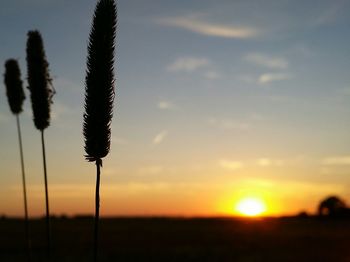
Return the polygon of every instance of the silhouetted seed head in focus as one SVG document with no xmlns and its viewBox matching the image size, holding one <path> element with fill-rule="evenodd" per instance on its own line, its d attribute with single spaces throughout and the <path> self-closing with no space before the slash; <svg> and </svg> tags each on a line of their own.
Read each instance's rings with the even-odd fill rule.
<svg viewBox="0 0 350 262">
<path fill-rule="evenodd" d="M 111 132 L 110 128 L 113 110 L 114 92 L 114 76 L 113 72 L 114 56 L 114 39 L 115 41 L 117 19 L 116 12 L 116 3 L 112 0 L 102 0 L 98 2 L 95 10 L 92 27 L 89 38 L 88 50 L 87 67 L 85 94 L 85 109 L 83 129 L 85 144 L 86 159 L 91 162 L 96 161 L 101 162 L 101 158 L 105 157 L 109 153 L 110 147 L 110 140 Z"/>
<path fill-rule="evenodd" d="M 25 95 L 23 90 L 20 69 L 17 60 L 13 59 L 8 59 L 5 63 L 5 69 L 4 82 L 5 84 L 8 101 L 11 111 L 14 114 L 18 114 L 22 112 L 22 108 L 23 102 L 25 99 Z"/>
<path fill-rule="evenodd" d="M 52 102 L 52 97 L 54 93 L 52 86 L 48 68 L 48 63 L 46 59 L 42 38 L 39 31 L 29 31 L 28 34 L 27 46 L 26 50 L 27 56 L 28 88 L 30 90 L 33 113 L 34 119 L 34 123 L 37 129 L 43 130 L 49 126 L 50 122 L 50 105 Z"/>
</svg>

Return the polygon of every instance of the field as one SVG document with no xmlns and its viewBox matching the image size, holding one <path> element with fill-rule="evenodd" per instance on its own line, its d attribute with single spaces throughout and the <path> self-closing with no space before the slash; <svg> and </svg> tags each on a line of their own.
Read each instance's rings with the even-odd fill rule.
<svg viewBox="0 0 350 262">
<path fill-rule="evenodd" d="M 100 224 L 100 238 L 99 261 L 239 261 L 243 262 L 268 261 L 350 261 L 350 220 L 341 219 L 335 220 L 308 217 L 304 218 L 275 218 L 253 219 L 215 218 L 119 218 L 101 219 Z M 52 218 L 52 238 L 53 244 L 52 261 L 92 261 L 92 233 L 93 223 L 92 218 L 86 217 L 79 218 Z M 23 221 L 16 219 L 0 219 L 0 261 L 5 262 L 25 261 L 23 233 Z M 32 243 L 32 261 L 45 261 L 45 237 L 44 233 L 45 225 L 43 219 L 30 220 Z"/>
</svg>

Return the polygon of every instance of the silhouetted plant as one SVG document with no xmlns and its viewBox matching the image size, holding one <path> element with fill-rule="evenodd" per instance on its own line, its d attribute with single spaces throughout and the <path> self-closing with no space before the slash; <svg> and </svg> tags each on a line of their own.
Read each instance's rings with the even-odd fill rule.
<svg viewBox="0 0 350 262">
<path fill-rule="evenodd" d="M 48 63 L 46 59 L 42 38 L 40 32 L 35 30 L 36 31 L 29 31 L 26 50 L 27 56 L 28 88 L 30 90 L 33 113 L 33 118 L 35 126 L 41 133 L 41 138 L 43 158 L 44 179 L 45 185 L 46 221 L 47 252 L 48 257 L 50 257 L 51 240 L 49 203 L 48 190 L 47 173 L 46 160 L 44 134 L 44 130 L 49 126 L 50 120 L 50 106 L 52 102 L 52 97 L 54 93 L 48 68 Z"/>
<path fill-rule="evenodd" d="M 117 21 L 117 12 L 116 3 L 112 0 L 100 0 L 96 6 L 89 38 L 88 50 L 86 83 L 85 90 L 85 109 L 83 129 L 85 144 L 86 159 L 90 162 L 95 162 L 97 170 L 96 188 L 95 197 L 95 212 L 94 235 L 94 261 L 97 261 L 98 237 L 99 205 L 100 169 L 102 166 L 102 158 L 108 154 L 110 149 L 110 144 L 111 130 L 110 128 L 112 116 L 114 96 L 114 76 L 113 72 L 115 40 Z"/>
<path fill-rule="evenodd" d="M 27 200 L 26 185 L 25 172 L 21 132 L 19 115 L 22 111 L 23 102 L 25 99 L 25 95 L 23 89 L 20 70 L 18 63 L 15 59 L 8 59 L 5 63 L 5 69 L 4 82 L 5 84 L 7 97 L 11 112 L 16 116 L 17 127 L 19 144 L 20 156 L 22 176 L 22 182 L 24 202 L 24 210 L 25 220 L 24 218 L 25 226 L 25 237 L 27 245 L 27 260 L 30 261 L 30 245 L 29 228 L 28 213 Z"/>
<path fill-rule="evenodd" d="M 8 59 L 5 63 L 5 70 L 4 81 L 6 88 L 6 92 L 10 109 L 13 114 L 17 115 L 22 112 L 23 101 L 25 100 L 25 95 L 23 90 L 20 69 L 18 63 L 15 59 Z"/>
<path fill-rule="evenodd" d="M 349 212 L 345 203 L 343 200 L 336 196 L 330 196 L 320 202 L 318 209 L 318 212 L 320 216 L 326 215 L 332 217 L 340 216 L 349 215 Z"/>
</svg>

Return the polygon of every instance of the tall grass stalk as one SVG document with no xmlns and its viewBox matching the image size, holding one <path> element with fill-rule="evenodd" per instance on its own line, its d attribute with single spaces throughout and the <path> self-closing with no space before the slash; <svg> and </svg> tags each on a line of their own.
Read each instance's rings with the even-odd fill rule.
<svg viewBox="0 0 350 262">
<path fill-rule="evenodd" d="M 114 94 L 114 59 L 115 39 L 117 23 L 117 8 L 114 0 L 100 0 L 97 4 L 95 10 L 91 29 L 89 37 L 86 80 L 85 83 L 85 108 L 83 129 L 85 144 L 86 159 L 90 162 L 95 162 L 96 166 L 96 174 L 95 209 L 94 232 L 94 251 L 93 255 L 94 261 L 97 261 L 98 247 L 98 232 L 100 201 L 100 169 L 102 166 L 102 160 L 109 152 L 110 148 L 111 128 L 110 128 L 113 112 Z"/>
<path fill-rule="evenodd" d="M 48 257 L 50 257 L 51 241 L 50 219 L 49 205 L 49 201 L 48 186 L 47 173 L 46 156 L 45 147 L 44 130 L 41 130 L 41 140 L 42 148 L 43 166 L 44 176 L 45 196 L 45 201 L 46 221 L 46 226 L 48 249 Z"/>
<path fill-rule="evenodd" d="M 31 257 L 31 246 L 29 228 L 28 208 L 27 203 L 27 195 L 26 184 L 25 171 L 23 151 L 21 130 L 19 114 L 22 112 L 22 106 L 25 99 L 25 95 L 23 89 L 20 71 L 20 69 L 17 61 L 13 59 L 10 59 L 5 62 L 5 75 L 4 80 L 6 88 L 6 92 L 10 108 L 12 112 L 16 117 L 17 131 L 18 135 L 20 158 L 22 179 L 22 183 L 24 206 L 24 225 L 26 246 L 27 252 L 27 261 L 30 261 Z"/>
<path fill-rule="evenodd" d="M 50 125 L 50 106 L 52 102 L 52 97 L 54 93 L 52 86 L 48 68 L 48 63 L 46 59 L 42 38 L 40 32 L 35 30 L 35 31 L 28 31 L 27 50 L 26 48 L 27 56 L 28 88 L 30 91 L 32 104 L 34 125 L 41 133 L 41 138 L 43 161 L 45 192 L 46 222 L 47 255 L 49 261 L 51 254 L 51 233 L 50 222 L 49 199 L 46 159 L 44 133 L 44 130 Z"/>
</svg>

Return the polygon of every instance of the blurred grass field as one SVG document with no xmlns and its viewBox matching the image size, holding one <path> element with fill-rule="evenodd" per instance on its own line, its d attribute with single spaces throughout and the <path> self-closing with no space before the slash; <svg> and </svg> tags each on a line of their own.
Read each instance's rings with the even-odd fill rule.
<svg viewBox="0 0 350 262">
<path fill-rule="evenodd" d="M 308 217 L 304 218 L 274 218 L 254 219 L 220 218 L 104 218 L 100 222 L 99 261 L 240 261 L 244 262 L 261 261 L 350 261 L 350 220 L 342 219 L 335 220 Z M 52 240 L 53 244 L 52 261 L 92 261 L 92 239 L 93 221 L 90 217 L 52 219 Z M 23 221 L 18 219 L 0 219 L 0 261 L 5 262 L 25 261 L 25 246 L 23 230 Z M 45 261 L 45 225 L 43 219 L 30 220 L 32 247 L 32 261 Z"/>
</svg>

